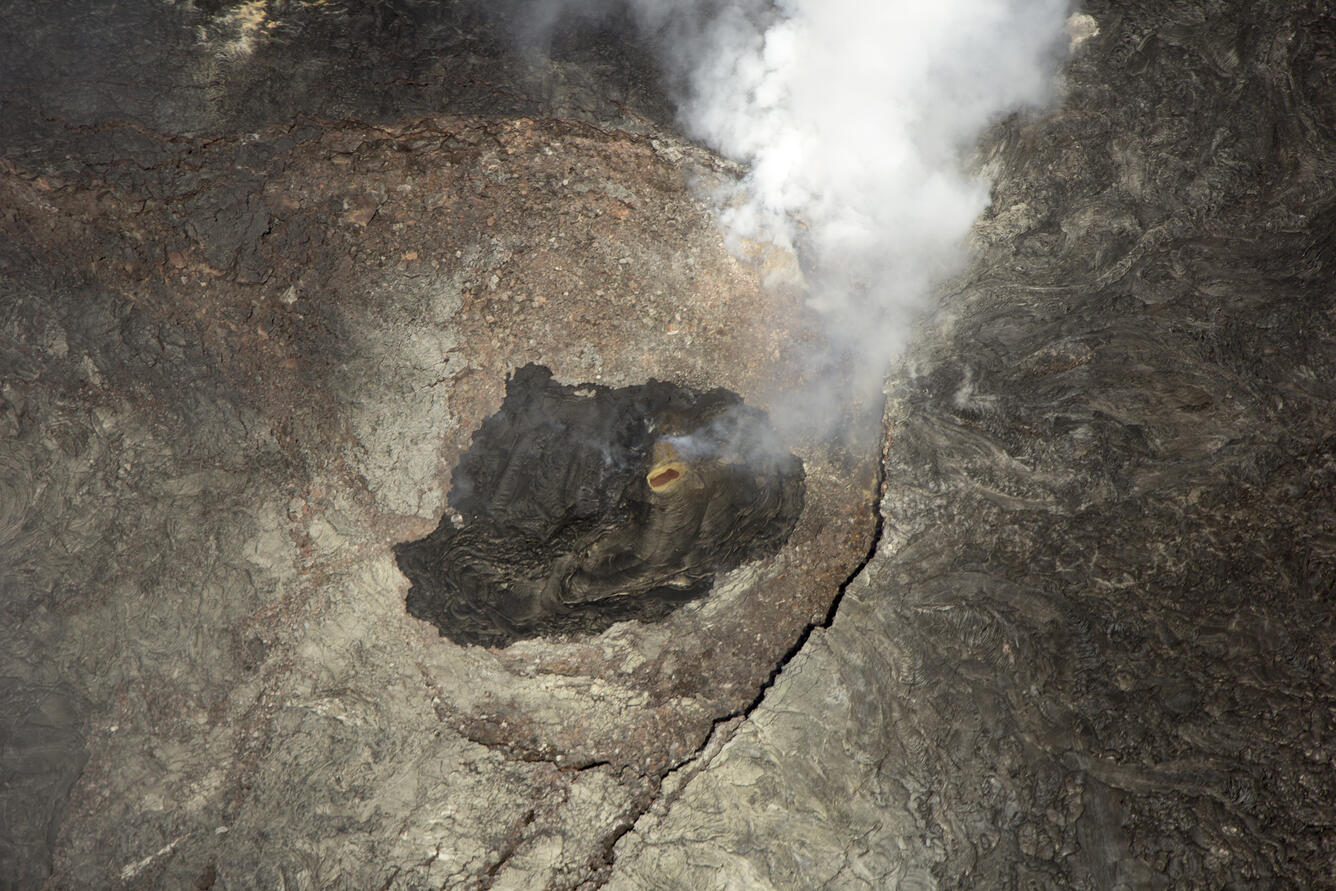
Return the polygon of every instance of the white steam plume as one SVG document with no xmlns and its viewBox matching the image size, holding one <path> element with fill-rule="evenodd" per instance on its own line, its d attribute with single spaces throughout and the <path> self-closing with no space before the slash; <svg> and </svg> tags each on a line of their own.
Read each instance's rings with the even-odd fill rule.
<svg viewBox="0 0 1336 891">
<path fill-rule="evenodd" d="M 924 306 L 934 287 L 962 266 L 968 229 L 987 203 L 988 184 L 966 174 L 962 161 L 986 126 L 1012 110 L 1046 100 L 1069 0 L 527 0 L 524 17 L 538 32 L 558 21 L 593 21 L 613 13 L 627 13 L 653 45 L 679 97 L 679 116 L 689 134 L 750 169 L 737 195 L 727 196 L 724 218 L 734 235 L 801 249 L 814 303 L 828 312 L 831 345 L 820 363 L 846 352 L 878 382 L 907 339 L 910 321 Z"/>
</svg>

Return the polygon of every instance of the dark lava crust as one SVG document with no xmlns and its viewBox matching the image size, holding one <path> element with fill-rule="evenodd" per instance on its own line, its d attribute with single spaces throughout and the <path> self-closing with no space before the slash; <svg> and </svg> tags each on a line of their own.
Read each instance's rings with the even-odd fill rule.
<svg viewBox="0 0 1336 891">
<path fill-rule="evenodd" d="M 447 514 L 429 537 L 395 546 L 398 564 L 413 583 L 406 599 L 409 614 L 435 624 L 443 635 L 459 643 L 501 646 L 539 634 L 597 632 L 623 619 L 659 620 L 683 603 L 707 593 L 717 573 L 775 553 L 788 538 L 804 506 L 804 474 L 801 461 L 781 446 L 764 413 L 723 388 L 701 393 L 661 381 L 615 389 L 596 385 L 564 386 L 554 381 L 548 368 L 530 364 L 510 378 L 502 408 L 483 423 L 453 475 L 450 501 L 461 520 Z"/>
</svg>

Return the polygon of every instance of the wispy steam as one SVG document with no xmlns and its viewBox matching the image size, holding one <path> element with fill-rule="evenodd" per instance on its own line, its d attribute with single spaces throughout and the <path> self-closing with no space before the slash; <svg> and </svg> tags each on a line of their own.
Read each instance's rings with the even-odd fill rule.
<svg viewBox="0 0 1336 891">
<path fill-rule="evenodd" d="M 830 351 L 848 352 L 878 380 L 908 337 L 909 320 L 922 309 L 934 286 L 961 266 L 968 229 L 987 203 L 988 184 L 966 174 L 962 160 L 988 124 L 1011 110 L 1045 100 L 1061 39 L 1067 0 L 529 0 L 525 17 L 538 32 L 560 20 L 592 21 L 613 13 L 626 15 L 652 43 L 679 98 L 679 114 L 687 133 L 750 168 L 736 195 L 725 196 L 725 220 L 734 236 L 775 242 L 796 249 L 803 258 L 813 303 L 829 315 Z"/>
</svg>

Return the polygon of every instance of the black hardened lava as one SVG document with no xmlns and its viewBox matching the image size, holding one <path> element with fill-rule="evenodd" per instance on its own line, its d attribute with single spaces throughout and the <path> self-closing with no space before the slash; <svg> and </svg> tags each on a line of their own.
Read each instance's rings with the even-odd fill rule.
<svg viewBox="0 0 1336 891">
<path fill-rule="evenodd" d="M 398 564 L 413 584 L 406 598 L 408 613 L 437 625 L 441 634 L 459 643 L 498 646 L 538 635 L 598 632 L 623 619 L 659 620 L 683 603 L 708 593 L 716 574 L 776 552 L 788 538 L 803 507 L 804 475 L 801 461 L 780 444 L 764 413 L 723 388 L 700 392 L 659 381 L 617 389 L 597 385 L 565 386 L 554 381 L 548 368 L 529 364 L 511 376 L 502 408 L 483 423 L 453 475 L 450 502 L 460 519 L 445 517 L 429 537 L 395 546 Z"/>
</svg>

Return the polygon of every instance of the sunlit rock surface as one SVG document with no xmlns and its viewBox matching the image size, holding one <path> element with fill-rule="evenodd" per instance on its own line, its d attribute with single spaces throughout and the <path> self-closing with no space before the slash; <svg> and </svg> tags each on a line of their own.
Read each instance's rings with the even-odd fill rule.
<svg viewBox="0 0 1336 891">
<path fill-rule="evenodd" d="M 855 411 L 841 443 L 799 442 L 808 487 L 804 511 L 782 551 L 722 576 L 712 594 L 653 625 L 625 621 L 585 640 L 531 639 L 503 649 L 458 646 L 406 612 L 391 545 L 427 534 L 448 506 L 448 481 L 474 430 L 501 405 L 507 373 L 534 360 L 565 383 L 721 385 L 764 407 L 812 331 L 791 273 L 731 258 L 700 189 L 737 171 L 674 136 L 639 52 L 606 34 L 564 43 L 550 66 L 508 56 L 476 17 L 442 3 L 122 3 L 11 3 L 0 22 L 0 828 L 0 874 L 16 888 L 489 887 L 1319 887 L 1336 881 L 1336 676 L 1335 193 L 1336 31 L 1323 3 L 1091 5 L 1071 23 L 1072 45 L 1055 108 L 999 123 L 974 160 L 998 185 L 975 234 L 978 260 L 945 294 L 889 383 L 883 443 L 861 436 Z M 872 540 L 878 456 L 885 455 L 878 552 L 818 627 Z"/>
</svg>

